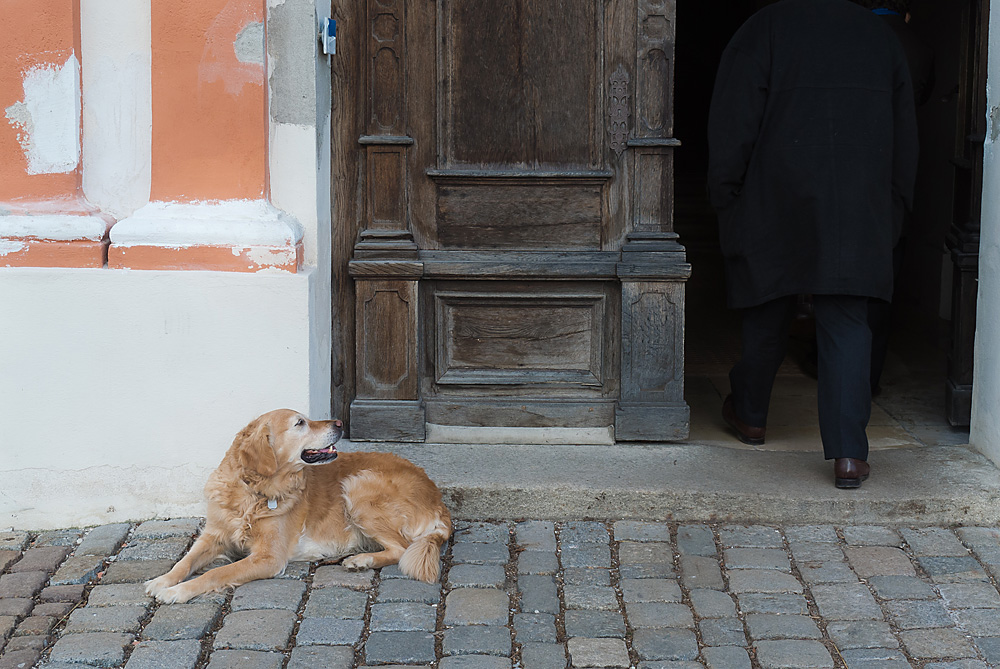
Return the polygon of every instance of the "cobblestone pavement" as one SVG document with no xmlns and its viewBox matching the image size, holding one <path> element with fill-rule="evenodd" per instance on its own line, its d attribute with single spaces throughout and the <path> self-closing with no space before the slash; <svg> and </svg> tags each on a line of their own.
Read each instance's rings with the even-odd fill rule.
<svg viewBox="0 0 1000 669">
<path fill-rule="evenodd" d="M 459 523 L 446 552 L 441 586 L 404 579 L 396 567 L 352 574 L 333 564 L 293 563 L 280 578 L 255 582 L 181 605 L 156 605 L 143 592 L 142 581 L 165 572 L 185 551 L 200 526 L 198 518 L 36 533 L 13 531 L 0 534 L 0 669 L 37 666 L 59 669 L 84 665 L 138 669 L 287 669 L 412 665 L 457 669 L 599 667 L 690 668 L 809 667 L 971 669 L 1000 665 L 1000 529 L 978 527 L 744 526 L 617 521 Z"/>
</svg>

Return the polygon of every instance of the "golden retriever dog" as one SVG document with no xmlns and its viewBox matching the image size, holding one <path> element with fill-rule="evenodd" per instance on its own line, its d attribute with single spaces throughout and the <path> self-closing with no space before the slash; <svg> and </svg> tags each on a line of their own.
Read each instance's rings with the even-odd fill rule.
<svg viewBox="0 0 1000 669">
<path fill-rule="evenodd" d="M 414 579 L 434 583 L 440 576 L 440 548 L 451 535 L 451 518 L 438 489 L 419 466 L 393 454 L 358 452 L 338 454 L 335 445 L 342 435 L 342 421 L 312 421 L 294 411 L 281 409 L 260 416 L 240 432 L 204 488 L 208 507 L 205 527 L 189 551 L 169 572 L 146 583 L 146 593 L 165 603 L 181 603 L 202 594 L 281 574 L 289 561 L 343 558 L 347 570 L 378 568 L 398 563 L 401 571 Z M 189 576 L 223 555 L 239 559 L 186 581 Z"/>
</svg>

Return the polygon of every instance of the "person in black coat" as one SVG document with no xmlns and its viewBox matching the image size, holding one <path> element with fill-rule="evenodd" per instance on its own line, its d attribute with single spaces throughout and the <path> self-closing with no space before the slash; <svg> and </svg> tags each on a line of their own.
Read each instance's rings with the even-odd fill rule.
<svg viewBox="0 0 1000 669">
<path fill-rule="evenodd" d="M 912 199 L 918 150 L 913 95 L 906 60 L 898 41 L 877 16 L 848 0 L 782 0 L 755 13 L 737 32 L 722 55 L 709 115 L 709 197 L 718 214 L 729 307 L 744 310 L 742 356 L 730 373 L 732 391 L 723 404 L 723 416 L 745 442 L 763 444 L 771 387 L 784 356 L 796 295 L 813 294 L 817 325 L 819 418 L 825 456 L 835 460 L 835 482 L 838 487 L 858 487 L 869 473 L 866 429 L 870 414 L 871 333 L 866 322 L 869 298 L 890 300 L 893 289 L 892 253 Z"/>
</svg>

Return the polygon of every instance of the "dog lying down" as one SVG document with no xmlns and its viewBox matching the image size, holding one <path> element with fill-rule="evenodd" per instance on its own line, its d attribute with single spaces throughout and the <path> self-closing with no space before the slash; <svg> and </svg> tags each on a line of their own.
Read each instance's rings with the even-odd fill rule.
<svg viewBox="0 0 1000 669">
<path fill-rule="evenodd" d="M 335 445 L 342 435 L 341 421 L 311 421 L 295 411 L 281 409 L 260 416 L 240 432 L 204 488 L 208 506 L 205 527 L 189 551 L 167 574 L 146 582 L 146 593 L 165 603 L 183 603 L 198 595 L 281 574 L 289 561 L 344 558 L 343 565 L 352 571 L 398 564 L 402 572 L 415 579 L 434 583 L 440 576 L 440 548 L 451 535 L 451 517 L 436 486 L 419 467 L 394 454 L 357 452 L 338 454 Z M 186 581 L 189 576 L 222 555 L 241 558 Z"/>
</svg>

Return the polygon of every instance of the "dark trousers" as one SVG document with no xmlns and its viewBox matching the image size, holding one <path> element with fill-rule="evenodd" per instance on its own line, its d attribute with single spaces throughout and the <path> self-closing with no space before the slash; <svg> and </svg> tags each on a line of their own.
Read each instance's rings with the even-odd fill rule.
<svg viewBox="0 0 1000 669">
<path fill-rule="evenodd" d="M 872 341 L 867 319 L 869 298 L 843 295 L 814 295 L 818 361 L 818 408 L 821 438 L 826 459 L 847 457 L 867 460 L 868 448 L 866 429 L 871 414 L 871 395 L 870 376 Z M 794 314 L 795 296 L 787 296 L 743 311 L 741 360 L 729 371 L 735 411 L 738 418 L 750 426 L 766 427 L 768 408 L 775 376 L 785 356 L 791 320 Z"/>
</svg>

